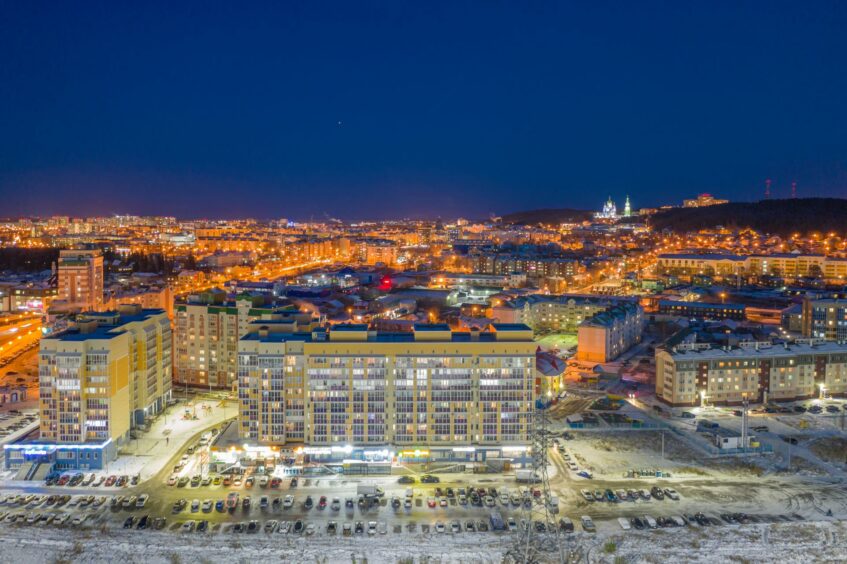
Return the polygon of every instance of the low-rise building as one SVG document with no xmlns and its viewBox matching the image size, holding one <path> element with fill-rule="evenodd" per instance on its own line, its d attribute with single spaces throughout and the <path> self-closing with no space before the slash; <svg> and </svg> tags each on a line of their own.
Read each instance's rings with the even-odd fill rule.
<svg viewBox="0 0 847 564">
<path fill-rule="evenodd" d="M 639 304 L 632 302 L 623 302 L 597 314 L 579 324 L 576 359 L 584 361 L 605 363 L 613 360 L 633 346 L 641 342 L 644 328 L 644 314 L 643 309 Z"/>
<path fill-rule="evenodd" d="M 670 343 L 656 351 L 656 394 L 659 399 L 674 406 L 692 406 L 706 404 L 740 404 L 744 401 L 763 403 L 770 401 L 788 401 L 830 395 L 847 395 L 847 345 L 808 338 L 789 344 L 773 344 L 769 342 L 743 342 L 736 346 L 718 346 L 708 343 Z"/>
</svg>

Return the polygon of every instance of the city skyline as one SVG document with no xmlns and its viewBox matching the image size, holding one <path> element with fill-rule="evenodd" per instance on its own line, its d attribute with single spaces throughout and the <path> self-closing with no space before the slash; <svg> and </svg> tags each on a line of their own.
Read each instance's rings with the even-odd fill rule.
<svg viewBox="0 0 847 564">
<path fill-rule="evenodd" d="M 465 3 L 442 6 L 281 6 L 228 11 L 202 9 L 191 3 L 175 8 L 149 5 L 118 13 L 86 6 L 5 5 L 0 30 L 0 126 L 0 191 L 5 215 L 50 215 L 169 214 L 184 217 L 272 217 L 370 219 L 500 214 L 537 208 L 566 207 L 596 210 L 610 193 L 618 201 L 629 193 L 635 207 L 652 207 L 704 192 L 743 201 L 763 198 L 765 178 L 772 178 L 772 197 L 788 197 L 794 181 L 800 196 L 844 196 L 847 180 L 844 92 L 845 10 L 838 2 L 776 9 L 754 5 L 633 7 L 487 6 Z"/>
</svg>

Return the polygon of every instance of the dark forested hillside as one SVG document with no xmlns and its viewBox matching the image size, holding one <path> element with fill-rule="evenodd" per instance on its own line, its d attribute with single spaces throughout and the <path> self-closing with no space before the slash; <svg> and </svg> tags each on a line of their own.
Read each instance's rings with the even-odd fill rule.
<svg viewBox="0 0 847 564">
<path fill-rule="evenodd" d="M 592 212 L 584 210 L 563 208 L 561 209 L 542 209 L 511 213 L 501 217 L 504 223 L 528 225 L 539 224 L 555 224 L 576 222 L 580 222 L 591 218 Z"/>
<path fill-rule="evenodd" d="M 650 217 L 649 224 L 656 230 L 668 229 L 677 232 L 684 232 L 719 226 L 730 228 L 750 228 L 760 231 L 784 236 L 794 233 L 828 232 L 832 231 L 842 234 L 847 230 L 847 200 L 831 198 L 807 198 L 802 199 L 766 200 L 753 203 L 738 202 L 698 208 L 676 208 L 660 212 Z"/>
</svg>

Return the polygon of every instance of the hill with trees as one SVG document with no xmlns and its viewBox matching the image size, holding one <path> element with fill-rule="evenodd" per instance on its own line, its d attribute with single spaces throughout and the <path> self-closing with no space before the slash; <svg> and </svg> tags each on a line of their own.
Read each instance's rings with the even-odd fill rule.
<svg viewBox="0 0 847 564">
<path fill-rule="evenodd" d="M 510 213 L 502 216 L 502 223 L 525 225 L 548 224 L 573 223 L 580 222 L 591 219 L 593 212 L 584 210 L 563 208 L 559 209 L 541 209 Z"/>
<path fill-rule="evenodd" d="M 751 228 L 757 231 L 785 236 L 795 233 L 803 234 L 832 232 L 843 233 L 847 230 L 847 199 L 826 198 L 764 200 L 757 202 L 737 202 L 697 208 L 675 208 L 659 212 L 649 217 L 649 224 L 655 230 L 669 230 L 680 233 L 722 226 L 731 229 Z"/>
</svg>

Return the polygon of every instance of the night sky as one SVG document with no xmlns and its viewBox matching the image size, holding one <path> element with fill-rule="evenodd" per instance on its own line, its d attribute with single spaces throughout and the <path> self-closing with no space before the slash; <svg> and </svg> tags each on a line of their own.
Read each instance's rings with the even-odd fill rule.
<svg viewBox="0 0 847 564">
<path fill-rule="evenodd" d="M 765 178 L 772 177 L 774 196 L 787 196 L 794 179 L 801 196 L 847 196 L 847 2 L 585 2 L 580 6 L 535 2 L 141 2 L 51 2 L 0 0 L 0 216 L 128 213 L 207 217 L 311 218 L 478 217 L 543 207 L 599 208 L 609 194 L 621 204 L 628 193 L 635 207 L 675 203 L 704 191 L 738 200 L 761 199 Z"/>
</svg>

